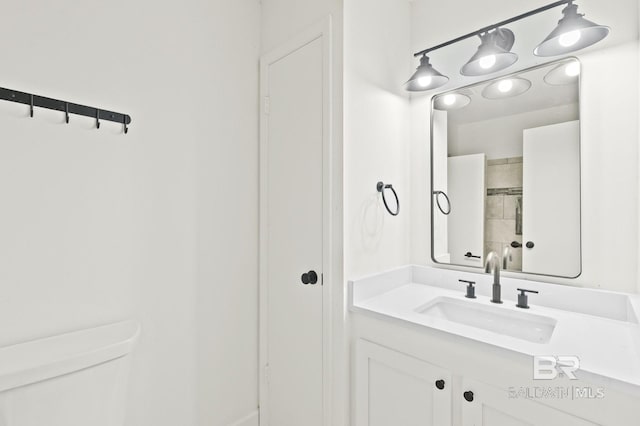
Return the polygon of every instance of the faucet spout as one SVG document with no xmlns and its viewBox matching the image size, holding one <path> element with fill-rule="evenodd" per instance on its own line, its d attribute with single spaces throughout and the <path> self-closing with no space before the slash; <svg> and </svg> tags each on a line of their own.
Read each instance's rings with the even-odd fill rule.
<svg viewBox="0 0 640 426">
<path fill-rule="evenodd" d="M 502 303 L 501 298 L 500 268 L 500 259 L 495 252 L 491 251 L 487 256 L 485 267 L 485 272 L 490 274 L 493 273 L 494 278 L 493 282 L 492 291 L 492 297 L 491 302 L 500 304 Z"/>
<path fill-rule="evenodd" d="M 511 249 L 509 245 L 505 245 L 503 252 L 502 261 L 502 269 L 507 271 L 508 267 L 508 262 L 513 260 Z"/>
</svg>

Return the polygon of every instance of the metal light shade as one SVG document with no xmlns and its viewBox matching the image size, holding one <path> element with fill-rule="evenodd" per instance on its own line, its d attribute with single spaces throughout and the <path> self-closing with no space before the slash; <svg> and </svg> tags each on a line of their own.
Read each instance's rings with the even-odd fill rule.
<svg viewBox="0 0 640 426">
<path fill-rule="evenodd" d="M 471 101 L 470 97 L 464 94 L 460 93 L 448 93 L 434 97 L 434 108 L 438 110 L 446 111 L 459 109 L 463 108 L 468 105 Z"/>
<path fill-rule="evenodd" d="M 564 16 L 558 23 L 557 27 L 534 49 L 534 55 L 544 57 L 560 55 L 579 50 L 585 48 L 594 44 L 605 38 L 609 33 L 610 29 L 606 26 L 599 25 L 584 18 L 582 14 L 577 13 L 578 6 L 571 3 L 562 11 Z"/>
<path fill-rule="evenodd" d="M 520 77 L 508 77 L 494 82 L 485 87 L 482 92 L 482 96 L 487 99 L 500 99 L 512 97 L 520 95 L 526 92 L 532 85 L 531 81 Z"/>
<path fill-rule="evenodd" d="M 429 61 L 429 59 L 425 54 L 421 59 L 417 70 L 405 84 L 405 88 L 407 91 L 416 92 L 429 90 L 440 87 L 448 82 L 449 78 L 443 75 L 433 68 Z"/>
<path fill-rule="evenodd" d="M 465 76 L 478 76 L 493 73 L 504 69 L 515 63 L 518 59 L 517 54 L 510 52 L 515 40 L 513 32 L 507 29 L 501 28 L 497 28 L 496 30 L 480 35 L 481 43 L 477 51 L 461 69 L 460 73 Z"/>
<path fill-rule="evenodd" d="M 547 84 L 557 86 L 573 84 L 577 83 L 581 71 L 580 68 L 580 63 L 574 59 L 570 61 L 562 63 L 555 67 L 544 76 L 544 80 Z"/>
</svg>

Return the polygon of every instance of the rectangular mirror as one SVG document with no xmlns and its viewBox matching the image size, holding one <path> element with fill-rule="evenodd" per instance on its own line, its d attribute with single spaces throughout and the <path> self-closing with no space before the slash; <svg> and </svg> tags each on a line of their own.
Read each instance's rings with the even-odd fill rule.
<svg viewBox="0 0 640 426">
<path fill-rule="evenodd" d="M 580 110 L 579 106 L 580 64 L 576 58 L 569 58 L 440 94 L 433 97 L 431 126 L 432 260 L 437 263 L 480 268 L 491 250 L 501 257 L 507 257 L 507 271 L 575 278 L 581 273 L 580 150 Z"/>
</svg>

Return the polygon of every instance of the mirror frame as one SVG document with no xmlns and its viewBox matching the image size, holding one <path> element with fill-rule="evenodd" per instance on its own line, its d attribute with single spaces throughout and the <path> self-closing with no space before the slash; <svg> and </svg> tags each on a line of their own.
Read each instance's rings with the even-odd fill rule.
<svg viewBox="0 0 640 426">
<path fill-rule="evenodd" d="M 434 192 L 434 165 L 433 161 L 434 145 L 433 135 L 435 102 L 435 98 L 451 93 L 459 92 L 474 87 L 511 77 L 515 77 L 527 72 L 532 71 L 571 60 L 577 61 L 580 65 L 580 73 L 577 77 L 579 123 L 579 148 L 578 152 L 579 174 L 579 227 L 580 231 L 579 240 L 579 270 L 576 276 L 564 276 L 524 271 L 514 271 L 506 270 L 501 272 L 523 275 L 532 275 L 540 277 L 544 277 L 568 279 L 576 279 L 582 274 L 583 268 L 583 239 L 582 190 L 583 186 L 582 159 L 582 117 L 581 113 L 582 109 L 582 80 L 583 66 L 578 57 L 572 56 L 567 56 L 562 58 L 547 62 L 507 74 L 502 74 L 489 79 L 479 81 L 463 86 L 453 88 L 446 91 L 434 94 L 431 98 L 430 103 L 430 121 L 429 125 L 430 133 L 430 170 L 429 174 L 430 180 L 430 240 L 430 258 L 434 265 L 443 266 L 453 269 L 471 270 L 475 271 L 482 270 L 484 265 L 481 267 L 477 267 L 452 263 L 443 263 L 435 260 L 434 251 L 435 247 L 434 232 L 435 197 Z"/>
</svg>

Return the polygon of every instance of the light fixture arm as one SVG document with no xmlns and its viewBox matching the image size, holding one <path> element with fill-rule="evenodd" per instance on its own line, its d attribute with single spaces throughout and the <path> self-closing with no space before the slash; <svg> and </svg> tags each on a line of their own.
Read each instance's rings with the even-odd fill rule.
<svg viewBox="0 0 640 426">
<path fill-rule="evenodd" d="M 481 35 L 495 29 L 540 13 L 559 6 L 572 4 L 574 0 L 560 0 L 522 14 L 500 22 L 480 29 L 440 44 L 415 53 L 414 57 L 421 56 L 433 51 L 453 44 L 472 37 Z"/>
<path fill-rule="evenodd" d="M 515 39 L 514 33 L 510 30 L 505 28 L 497 28 L 493 33 L 496 40 L 496 44 L 500 47 L 509 52 L 514 45 Z"/>
<path fill-rule="evenodd" d="M 583 17 L 584 15 L 577 12 L 578 8 L 578 6 L 573 4 L 573 0 L 571 0 L 567 5 L 567 7 L 562 11 L 563 15 L 563 19 L 566 19 L 566 17 L 574 18 Z"/>
<path fill-rule="evenodd" d="M 513 32 L 506 28 L 497 28 L 492 31 L 484 33 L 479 35 L 482 44 L 489 41 L 508 52 L 513 46 L 515 41 L 515 37 Z"/>
</svg>

